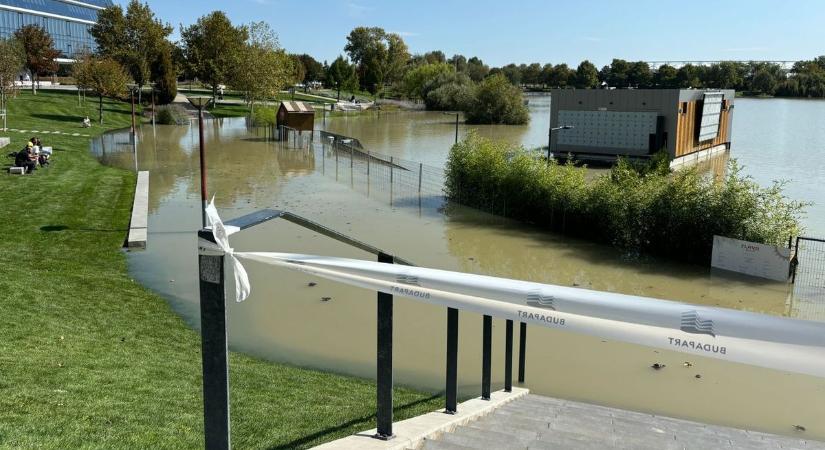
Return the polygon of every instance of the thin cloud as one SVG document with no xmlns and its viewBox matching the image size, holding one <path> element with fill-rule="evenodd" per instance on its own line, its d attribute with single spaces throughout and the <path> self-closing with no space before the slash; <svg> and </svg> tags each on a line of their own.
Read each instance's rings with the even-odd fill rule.
<svg viewBox="0 0 825 450">
<path fill-rule="evenodd" d="M 348 2 L 346 5 L 348 12 L 351 17 L 361 17 L 365 13 L 373 10 L 374 8 L 368 6 L 353 2 Z"/>
<path fill-rule="evenodd" d="M 583 39 L 583 40 L 591 42 L 601 42 L 603 39 L 599 37 L 589 36 L 585 36 Z"/>
</svg>

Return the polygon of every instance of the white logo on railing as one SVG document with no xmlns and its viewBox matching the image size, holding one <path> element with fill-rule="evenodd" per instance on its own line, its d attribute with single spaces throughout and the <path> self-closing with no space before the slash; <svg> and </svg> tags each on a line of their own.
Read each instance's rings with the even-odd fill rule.
<svg viewBox="0 0 825 450">
<path fill-rule="evenodd" d="M 527 298 L 527 304 L 531 306 L 549 309 L 556 310 L 554 304 L 554 300 L 553 296 L 549 296 L 542 295 L 540 291 L 536 290 L 537 291 L 529 291 Z"/>
<path fill-rule="evenodd" d="M 692 310 L 681 313 L 681 324 L 680 329 L 685 332 L 696 334 L 706 334 L 715 337 L 715 333 L 713 327 L 713 320 L 702 320 L 697 311 Z"/>
</svg>

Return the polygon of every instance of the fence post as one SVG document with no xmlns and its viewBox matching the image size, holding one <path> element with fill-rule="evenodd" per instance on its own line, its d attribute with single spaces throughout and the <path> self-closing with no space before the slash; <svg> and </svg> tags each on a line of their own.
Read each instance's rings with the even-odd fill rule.
<svg viewBox="0 0 825 450">
<path fill-rule="evenodd" d="M 507 392 L 512 392 L 512 368 L 513 346 L 513 320 L 506 320 L 505 351 L 505 383 L 504 390 Z"/>
<path fill-rule="evenodd" d="M 418 187 L 418 193 L 420 194 L 421 192 L 422 184 L 423 164 L 424 163 L 419 163 L 419 168 Z"/>
<path fill-rule="evenodd" d="M 370 185 L 371 181 L 370 179 L 371 159 L 371 155 L 370 151 L 367 151 L 367 191 L 368 197 L 370 194 Z"/>
<path fill-rule="evenodd" d="M 482 393 L 481 398 L 484 400 L 490 400 L 491 388 L 491 358 L 492 336 L 492 317 L 488 315 L 483 315 L 483 344 L 482 367 Z"/>
<path fill-rule="evenodd" d="M 230 446 L 229 376 L 226 309 L 224 287 L 224 255 L 200 254 L 198 256 L 201 324 L 204 425 L 205 448 L 209 450 L 228 450 Z M 214 242 L 211 230 L 198 230 L 198 238 Z"/>
<path fill-rule="evenodd" d="M 394 193 L 394 161 L 394 157 L 391 156 L 390 159 L 390 205 L 392 205 Z"/>
<path fill-rule="evenodd" d="M 392 366 L 393 352 L 393 295 L 380 292 L 377 295 L 377 429 L 376 438 L 387 440 L 393 437 L 392 427 L 393 415 L 393 370 Z M 378 257 L 378 262 L 392 264 L 395 258 L 380 251 Z"/>
<path fill-rule="evenodd" d="M 458 309 L 452 308 L 447 308 L 447 345 L 446 378 L 446 413 L 453 414 L 457 412 L 457 363 L 458 341 Z"/>
<path fill-rule="evenodd" d="M 524 383 L 525 379 L 525 364 L 526 342 L 526 323 L 520 321 L 520 333 L 519 352 L 518 375 L 518 383 Z"/>
</svg>

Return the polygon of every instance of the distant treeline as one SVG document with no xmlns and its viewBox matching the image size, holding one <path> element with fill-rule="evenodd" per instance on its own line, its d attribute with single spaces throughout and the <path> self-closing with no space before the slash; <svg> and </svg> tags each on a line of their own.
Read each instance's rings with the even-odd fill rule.
<svg viewBox="0 0 825 450">
<path fill-rule="evenodd" d="M 711 88 L 730 89 L 753 94 L 804 97 L 825 97 L 825 56 L 820 56 L 812 60 L 796 62 L 788 72 L 778 64 L 767 62 L 744 62 L 726 61 L 708 65 L 697 65 L 687 64 L 677 68 L 666 64 L 653 69 L 647 62 L 616 59 L 598 71 L 590 61 L 584 61 L 574 70 L 563 64 L 558 65 L 533 63 L 520 65 L 510 64 L 504 67 L 491 69 L 490 73 L 501 72 L 514 84 L 530 87 L 564 87 L 593 88 L 603 85 L 620 88 Z"/>
</svg>

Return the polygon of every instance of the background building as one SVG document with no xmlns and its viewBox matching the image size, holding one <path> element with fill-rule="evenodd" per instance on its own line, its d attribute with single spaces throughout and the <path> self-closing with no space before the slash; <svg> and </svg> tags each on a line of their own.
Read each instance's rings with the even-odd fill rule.
<svg viewBox="0 0 825 450">
<path fill-rule="evenodd" d="M 99 11 L 114 4 L 110 0 L 0 0 L 0 37 L 6 38 L 13 35 L 15 31 L 24 26 L 33 24 L 41 26 L 50 34 L 54 41 L 55 48 L 61 52 L 61 59 L 71 59 L 79 52 L 85 49 L 93 51 L 96 49 L 95 41 L 89 32 L 90 27 L 96 23 Z"/>
<path fill-rule="evenodd" d="M 662 150 L 667 150 L 672 159 L 729 149 L 730 143 L 733 102 L 735 94 L 733 90 L 659 89 L 586 90 L 558 89 L 551 92 L 551 126 L 568 125 L 574 128 L 553 132 L 551 150 L 557 154 L 571 153 L 580 158 L 605 159 L 620 156 L 645 157 Z"/>
</svg>

